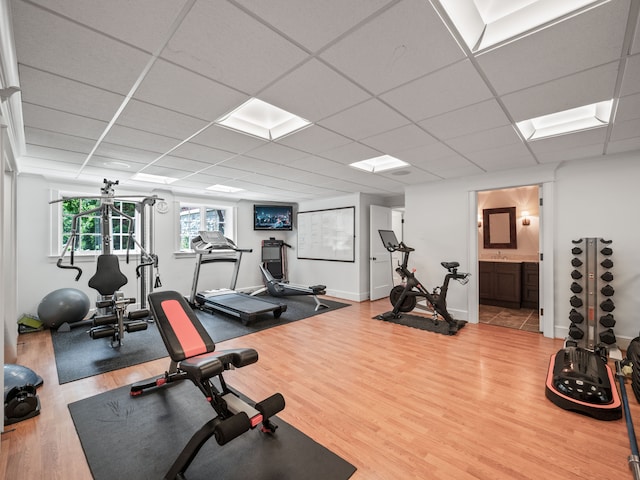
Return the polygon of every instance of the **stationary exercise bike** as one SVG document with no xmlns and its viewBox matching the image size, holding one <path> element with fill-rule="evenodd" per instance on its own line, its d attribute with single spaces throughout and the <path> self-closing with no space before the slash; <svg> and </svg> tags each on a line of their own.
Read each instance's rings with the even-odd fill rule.
<svg viewBox="0 0 640 480">
<path fill-rule="evenodd" d="M 402 278 L 403 284 L 394 286 L 390 293 L 390 302 L 394 307 L 392 311 L 381 314 L 377 317 L 384 320 L 401 318 L 401 312 L 406 313 L 416 309 L 418 298 L 422 297 L 426 299 L 429 308 L 433 313 L 432 318 L 425 317 L 425 322 L 429 322 L 426 329 L 449 335 L 453 335 L 466 324 L 466 321 L 455 320 L 447 309 L 446 297 L 450 280 L 454 279 L 464 285 L 468 283 L 470 274 L 457 271 L 459 262 L 440 262 L 447 271 L 442 287 L 435 287 L 431 293 L 425 289 L 421 283 L 415 276 L 415 269 L 409 271 L 408 266 L 409 255 L 414 249 L 397 240 L 395 233 L 391 230 L 379 230 L 383 244 L 388 251 L 392 253 L 398 251 L 403 253 L 402 264 L 395 270 Z M 441 319 L 446 322 L 446 329 L 442 324 Z"/>
</svg>

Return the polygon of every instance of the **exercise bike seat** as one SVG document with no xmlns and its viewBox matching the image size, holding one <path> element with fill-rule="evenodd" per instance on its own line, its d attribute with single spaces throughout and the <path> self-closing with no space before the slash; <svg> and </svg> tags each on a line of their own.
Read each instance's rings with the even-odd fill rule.
<svg viewBox="0 0 640 480">
<path fill-rule="evenodd" d="M 459 267 L 460 266 L 459 262 L 441 262 L 441 265 L 446 269 L 450 271 Z"/>
<path fill-rule="evenodd" d="M 324 285 L 312 285 L 314 286 L 310 286 L 307 288 L 311 289 L 314 295 L 324 295 L 326 292 L 326 286 Z"/>
</svg>

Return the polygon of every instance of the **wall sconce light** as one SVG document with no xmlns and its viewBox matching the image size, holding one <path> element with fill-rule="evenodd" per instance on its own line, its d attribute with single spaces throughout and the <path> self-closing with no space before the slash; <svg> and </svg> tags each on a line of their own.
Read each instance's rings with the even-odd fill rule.
<svg viewBox="0 0 640 480">
<path fill-rule="evenodd" d="M 524 226 L 528 226 L 530 225 L 529 212 L 527 211 L 522 211 L 522 225 Z"/>
<path fill-rule="evenodd" d="M 480 215 L 478 215 L 478 228 L 481 228 L 482 226 L 482 216 Z"/>
</svg>

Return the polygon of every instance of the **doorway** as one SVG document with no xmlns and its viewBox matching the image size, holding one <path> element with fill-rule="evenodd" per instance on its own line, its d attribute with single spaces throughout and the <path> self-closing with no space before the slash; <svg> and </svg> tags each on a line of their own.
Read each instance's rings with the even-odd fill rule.
<svg viewBox="0 0 640 480">
<path fill-rule="evenodd" d="M 478 322 L 532 332 L 544 331 L 539 318 L 540 304 L 540 206 L 541 190 L 538 185 L 516 187 L 477 192 L 478 242 Z"/>
</svg>

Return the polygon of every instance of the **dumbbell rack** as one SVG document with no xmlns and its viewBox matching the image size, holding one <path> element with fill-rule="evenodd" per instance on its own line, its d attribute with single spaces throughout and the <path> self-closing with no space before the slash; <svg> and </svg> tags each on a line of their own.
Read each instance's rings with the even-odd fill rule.
<svg viewBox="0 0 640 480">
<path fill-rule="evenodd" d="M 573 268 L 571 273 L 572 281 L 570 289 L 573 294 L 570 299 L 571 308 L 569 315 L 570 322 L 569 333 L 564 346 L 575 346 L 594 351 L 604 350 L 614 357 L 620 357 L 620 352 L 616 344 L 616 338 L 613 328 L 616 322 L 612 313 L 615 308 L 613 300 L 614 289 L 611 284 L 613 277 L 611 270 L 613 267 L 611 241 L 600 238 L 583 238 L 573 241 L 571 264 Z"/>
</svg>

